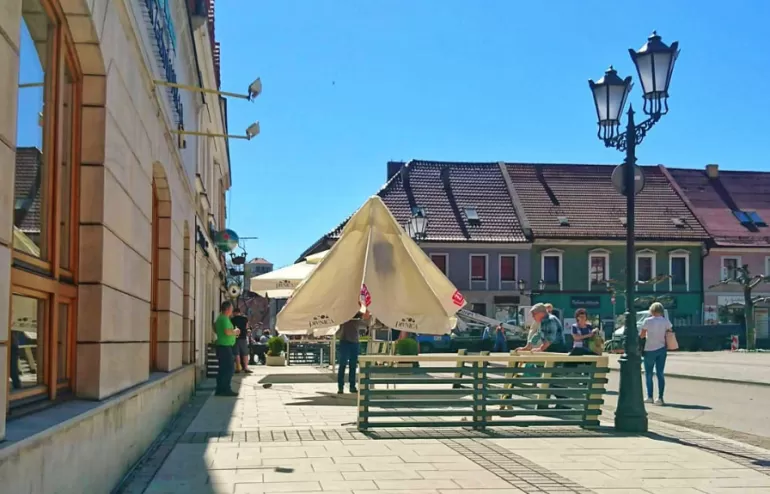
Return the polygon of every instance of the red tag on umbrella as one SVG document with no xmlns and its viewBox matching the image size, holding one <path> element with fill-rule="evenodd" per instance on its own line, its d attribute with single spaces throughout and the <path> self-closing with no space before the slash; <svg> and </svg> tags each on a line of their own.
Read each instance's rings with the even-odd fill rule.
<svg viewBox="0 0 770 494">
<path fill-rule="evenodd" d="M 452 300 L 454 304 L 460 307 L 464 306 L 465 305 L 465 301 L 464 296 L 458 291 L 460 290 L 456 290 L 452 297 Z"/>
<path fill-rule="evenodd" d="M 367 308 L 371 303 L 371 295 L 367 288 L 365 284 L 363 284 L 361 290 L 361 295 L 363 299 L 364 304 Z"/>
</svg>

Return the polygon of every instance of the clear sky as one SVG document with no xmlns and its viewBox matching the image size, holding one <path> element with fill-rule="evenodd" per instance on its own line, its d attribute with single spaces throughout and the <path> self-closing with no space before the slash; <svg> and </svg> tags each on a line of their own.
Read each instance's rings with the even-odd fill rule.
<svg viewBox="0 0 770 494">
<path fill-rule="evenodd" d="M 678 39 L 682 51 L 672 79 L 670 110 L 638 149 L 639 163 L 700 168 L 711 162 L 727 169 L 768 170 L 770 143 L 770 0 L 608 2 L 567 0 L 532 1 L 384 0 L 266 0 L 245 2 L 217 1 L 217 37 L 222 45 L 222 89 L 242 92 L 256 76 L 261 76 L 265 92 L 253 103 L 230 101 L 230 130 L 240 133 L 254 120 L 260 120 L 262 132 L 255 140 L 230 142 L 233 185 L 229 200 L 229 226 L 243 236 L 259 236 L 247 244 L 249 256 L 263 256 L 278 266 L 293 262 L 302 251 L 343 220 L 385 183 L 386 161 L 411 159 L 588 163 L 619 163 L 621 154 L 605 148 L 596 137 L 595 112 L 586 79 L 598 79 L 611 63 L 621 76 L 636 75 L 627 48 L 639 48 L 654 28 L 667 44 Z M 639 83 L 629 99 L 641 110 Z M 591 202 L 590 184 L 575 189 Z"/>
</svg>

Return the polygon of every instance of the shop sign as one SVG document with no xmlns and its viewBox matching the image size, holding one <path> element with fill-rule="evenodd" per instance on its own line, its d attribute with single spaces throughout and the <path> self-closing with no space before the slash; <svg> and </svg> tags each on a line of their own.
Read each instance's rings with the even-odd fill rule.
<svg viewBox="0 0 770 494">
<path fill-rule="evenodd" d="M 661 303 L 665 309 L 669 310 L 677 308 L 677 298 L 668 296 L 655 297 L 653 296 L 643 296 L 635 299 L 634 305 L 636 310 L 648 310 L 651 305 L 656 302 Z"/>
<path fill-rule="evenodd" d="M 744 296 L 740 295 L 734 296 L 717 296 L 717 306 L 727 306 L 738 305 L 743 306 L 745 302 Z"/>
<path fill-rule="evenodd" d="M 601 300 L 599 296 L 585 296 L 581 297 L 570 297 L 570 303 L 571 307 L 576 309 L 579 308 L 599 308 L 601 304 Z"/>
<path fill-rule="evenodd" d="M 229 252 L 233 250 L 238 246 L 239 242 L 239 236 L 233 230 L 227 229 L 217 232 L 214 236 L 214 241 L 218 249 L 223 252 Z"/>
</svg>

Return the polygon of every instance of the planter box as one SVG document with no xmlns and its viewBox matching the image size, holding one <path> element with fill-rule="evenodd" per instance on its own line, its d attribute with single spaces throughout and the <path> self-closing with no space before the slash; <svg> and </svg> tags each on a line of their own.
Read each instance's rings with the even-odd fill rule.
<svg viewBox="0 0 770 494">
<path fill-rule="evenodd" d="M 286 359 L 285 355 L 275 356 L 266 355 L 266 365 L 269 366 L 285 366 L 286 364 Z"/>
</svg>

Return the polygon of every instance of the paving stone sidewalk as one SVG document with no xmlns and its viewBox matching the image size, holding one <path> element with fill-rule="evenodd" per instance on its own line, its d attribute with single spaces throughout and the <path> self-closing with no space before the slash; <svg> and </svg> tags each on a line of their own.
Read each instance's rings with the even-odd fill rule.
<svg viewBox="0 0 770 494">
<path fill-rule="evenodd" d="M 236 379 L 241 395 L 236 399 L 211 396 L 211 391 L 201 391 L 117 491 L 121 494 L 147 493 L 238 494 L 285 492 L 450 494 L 455 493 L 538 493 L 667 494 L 770 493 L 770 452 L 685 428 L 654 422 L 646 436 L 621 436 L 604 427 L 594 432 L 562 427 L 496 430 L 481 433 L 463 429 L 397 429 L 364 435 L 355 430 L 356 405 L 353 395 L 337 396 L 334 378 L 327 372 L 307 366 L 279 368 L 257 367 L 254 375 Z M 266 381 L 274 385 L 269 390 L 262 387 Z"/>
</svg>

